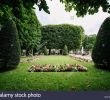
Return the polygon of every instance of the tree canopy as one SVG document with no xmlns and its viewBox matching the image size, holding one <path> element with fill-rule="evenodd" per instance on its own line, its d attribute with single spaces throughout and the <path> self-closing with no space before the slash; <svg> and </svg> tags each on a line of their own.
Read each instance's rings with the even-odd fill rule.
<svg viewBox="0 0 110 100">
<path fill-rule="evenodd" d="M 21 4 L 23 4 L 24 7 L 29 8 L 33 8 L 34 4 L 36 4 L 39 8 L 39 10 L 42 10 L 42 8 L 45 12 L 50 13 L 49 10 L 49 6 L 48 8 L 47 4 L 45 0 L 0 0 L 0 7 L 4 6 L 2 5 L 7 5 L 13 9 L 13 13 L 17 15 L 20 11 L 19 6 Z M 2 15 L 3 13 L 4 12 L 0 12 Z"/>
<path fill-rule="evenodd" d="M 67 11 L 71 11 L 73 8 L 76 12 L 76 15 L 79 16 L 83 16 L 87 14 L 88 12 L 88 14 L 92 14 L 97 13 L 100 7 L 102 7 L 103 11 L 106 12 L 110 13 L 110 5 L 109 0 L 60 0 L 61 3 L 65 4 L 65 10 Z M 34 4 L 36 4 L 39 8 L 40 11 L 43 10 L 48 13 L 50 13 L 49 10 L 48 3 L 47 5 L 46 0 L 0 0 L 0 6 L 5 4 L 8 5 L 16 10 L 16 13 L 19 12 L 19 8 L 18 5 L 22 2 L 23 5 L 27 8 L 33 8 Z M 1 13 L 0 11 L 0 14 L 3 14 L 3 12 Z"/>
<path fill-rule="evenodd" d="M 12 19 L 11 20 L 15 21 L 17 28 L 19 36 L 20 44 L 21 48 L 24 49 L 29 49 L 27 50 L 37 48 L 38 44 L 40 43 L 40 39 L 41 35 L 40 26 L 41 26 L 39 21 L 38 20 L 36 15 L 34 11 L 31 7 L 29 8 L 26 7 L 22 0 L 16 0 L 18 1 L 13 0 L 12 3 L 12 4 L 7 4 L 12 1 L 10 1 L 10 0 L 6 2 L 5 1 L 7 0 L 4 0 L 2 3 L 1 7 L 0 5 L 0 26 L 4 26 L 4 22 L 8 19 Z M 14 6 L 13 2 L 14 3 L 16 4 Z"/>
<path fill-rule="evenodd" d="M 32 7 L 27 7 L 22 0 L 6 0 L 2 1 L 0 0 L 0 32 L 1 34 L 0 41 L 2 44 L 0 50 L 0 54 L 2 54 L 2 56 L 0 56 L 0 60 L 2 60 L 2 62 L 0 62 L 0 68 L 1 66 L 6 68 L 7 67 L 16 67 L 18 65 L 20 57 L 20 47 L 24 49 L 24 48 L 30 50 L 34 50 L 32 49 L 37 48 L 37 46 L 40 42 L 41 33 L 40 28 L 40 24 L 36 16 L 34 11 L 33 11 Z M 19 44 L 20 41 L 20 46 Z"/>
<path fill-rule="evenodd" d="M 58 25 L 51 25 L 43 26 L 41 30 L 42 37 L 41 40 L 42 43 L 46 41 L 47 43 L 47 45 L 46 45 L 48 49 L 63 49 L 66 44 L 67 46 L 69 51 L 70 50 L 74 50 L 79 48 L 81 44 L 82 40 L 84 33 L 83 35 L 84 31 L 83 28 L 80 26 L 71 25 L 67 24 L 62 24 Z"/>
<path fill-rule="evenodd" d="M 102 7 L 102 9 L 105 13 L 106 12 L 110 13 L 110 7 L 109 0 L 59 0 L 66 5 L 65 6 L 66 11 L 71 11 L 73 8 L 76 12 L 76 15 L 79 16 L 83 16 L 87 14 L 88 12 L 88 14 L 92 14 L 97 13 L 100 7 Z"/>
<path fill-rule="evenodd" d="M 22 49 L 26 49 L 30 50 L 29 49 L 31 50 L 35 48 L 37 48 L 38 44 L 39 45 L 41 37 L 41 33 L 40 26 L 41 26 L 39 20 L 37 19 L 37 15 L 36 17 L 34 10 L 33 12 L 33 9 L 29 9 L 25 8 L 22 4 L 21 9 L 23 10 L 21 10 L 23 14 L 19 16 L 21 17 L 19 18 L 17 18 L 16 21 L 17 26 L 20 40 L 21 47 Z"/>
<path fill-rule="evenodd" d="M 86 51 L 89 51 L 93 49 L 96 39 L 96 34 L 92 34 L 94 35 L 85 35 L 83 42 L 83 46 Z"/>
</svg>

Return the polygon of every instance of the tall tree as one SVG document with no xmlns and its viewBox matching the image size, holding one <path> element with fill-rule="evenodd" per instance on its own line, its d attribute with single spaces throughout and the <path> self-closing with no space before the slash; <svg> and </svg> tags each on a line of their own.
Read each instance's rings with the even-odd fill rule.
<svg viewBox="0 0 110 100">
<path fill-rule="evenodd" d="M 0 1 L 0 29 L 1 33 L 0 35 L 2 35 L 0 41 L 4 46 L 0 48 L 0 54 L 2 54 L 2 56 L 0 56 L 0 66 L 7 68 L 8 67 L 16 67 L 18 65 L 20 57 L 20 50 L 18 50 L 19 48 L 19 40 L 18 38 L 20 38 L 20 41 L 21 47 L 27 47 L 33 51 L 34 48 L 36 48 L 40 41 L 40 24 L 34 12 L 31 7 L 29 8 L 24 5 L 22 0 L 8 0 L 10 1 L 5 0 L 4 1 Z M 12 50 L 5 53 L 5 47 L 8 50 Z M 7 37 L 8 33 L 10 35 L 9 40 Z M 8 44 L 11 45 L 12 45 L 12 47 L 8 46 Z M 7 44 L 6 46 L 6 40 L 7 42 L 8 40 Z M 7 39 L 7 40 L 5 39 L 6 37 Z M 15 43 L 12 43 L 13 41 Z M 7 53 L 7 55 L 7 58 L 6 55 Z M 13 32 L 13 36 L 12 34 Z M 19 37 L 18 36 L 19 33 Z M 10 42 L 11 40 L 12 42 Z M 13 50 L 12 49 L 13 46 Z M 4 54 L 4 58 L 3 56 Z M 13 22 L 10 22 L 11 21 Z M 8 31 L 5 31 L 6 30 Z"/>
<path fill-rule="evenodd" d="M 12 67 L 10 68 L 14 68 L 19 64 L 20 58 L 20 49 L 19 38 L 17 29 L 16 24 L 13 20 L 15 18 L 12 12 L 12 8 L 11 8 L 7 5 L 3 5 L 5 6 L 0 7 L 0 27 L 1 25 L 0 30 L 0 68 L 7 68 L 5 69 Z"/>
<path fill-rule="evenodd" d="M 28 56 L 29 52 L 29 51 L 33 51 L 33 49 L 36 49 L 40 42 L 41 33 L 40 29 L 40 25 L 41 27 L 39 20 L 38 22 L 37 16 L 36 16 L 34 11 L 32 10 L 34 9 L 29 9 L 25 8 L 22 4 L 20 7 L 21 15 L 20 14 L 19 18 L 16 18 L 16 22 L 18 30 L 20 41 L 21 47 L 22 49 L 26 49 L 27 53 Z"/>
<path fill-rule="evenodd" d="M 60 49 L 62 50 L 66 44 L 67 46 L 69 51 L 72 50 L 80 48 L 82 40 L 84 33 L 84 31 L 82 27 L 80 26 L 71 25 L 67 24 L 63 24 L 59 25 L 51 25 L 43 26 L 41 32 L 42 32 L 42 36 L 41 41 L 42 43 L 46 41 L 47 41 L 47 44 L 46 45 L 48 49 Z"/>
<path fill-rule="evenodd" d="M 0 32 L 0 68 L 14 68 L 19 64 L 20 58 L 20 47 L 18 33 L 15 22 L 11 20 L 7 19 L 5 23 L 4 21 L 4 24 Z"/>
<path fill-rule="evenodd" d="M 100 28 L 97 36 L 95 45 L 92 52 L 92 58 L 96 66 L 96 67 L 105 69 L 110 70 L 110 17 L 108 17 L 103 23 Z"/>
<path fill-rule="evenodd" d="M 93 49 L 96 39 L 96 34 L 92 34 L 94 35 L 85 35 L 83 42 L 83 46 L 86 51 L 91 51 Z"/>
</svg>

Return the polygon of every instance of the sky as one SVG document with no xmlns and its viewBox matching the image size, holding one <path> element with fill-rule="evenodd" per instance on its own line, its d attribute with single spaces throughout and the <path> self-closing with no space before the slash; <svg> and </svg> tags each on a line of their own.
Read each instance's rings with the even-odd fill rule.
<svg viewBox="0 0 110 100">
<path fill-rule="evenodd" d="M 42 10 L 43 11 L 39 11 L 37 6 L 36 5 L 33 7 L 37 8 L 35 10 L 35 12 L 39 20 L 42 25 L 55 24 L 67 24 L 80 25 L 84 28 L 85 32 L 85 34 L 89 35 L 93 34 L 97 34 L 100 27 L 103 22 L 109 15 L 108 13 L 104 13 L 100 7 L 99 12 L 93 15 L 87 15 L 83 17 L 77 17 L 75 13 L 77 13 L 73 10 L 70 12 L 66 12 L 65 9 L 64 4 L 60 3 L 60 0 L 46 0 L 49 7 L 50 14 L 48 14 Z"/>
</svg>

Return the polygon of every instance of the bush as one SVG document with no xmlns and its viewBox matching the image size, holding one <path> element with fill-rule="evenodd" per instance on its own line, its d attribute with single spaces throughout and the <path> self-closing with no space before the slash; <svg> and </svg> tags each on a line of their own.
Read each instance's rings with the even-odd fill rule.
<svg viewBox="0 0 110 100">
<path fill-rule="evenodd" d="M 0 68 L 4 68 L 4 69 L 8 68 L 12 67 L 10 68 L 14 68 L 19 64 L 20 58 L 20 50 L 19 39 L 17 30 L 16 25 L 12 20 L 6 20 L 5 23 L 4 23 L 2 28 L 0 32 L 0 61 L 1 59 L 0 64 Z"/>
<path fill-rule="evenodd" d="M 92 58 L 96 66 L 96 67 L 105 69 L 110 70 L 110 17 L 108 17 L 103 23 L 101 26 L 97 36 L 95 45 L 92 52 Z"/>
<path fill-rule="evenodd" d="M 67 45 L 64 46 L 63 55 L 68 55 L 68 49 Z"/>
<path fill-rule="evenodd" d="M 44 55 L 48 55 L 47 47 L 45 45 L 44 48 Z"/>
</svg>

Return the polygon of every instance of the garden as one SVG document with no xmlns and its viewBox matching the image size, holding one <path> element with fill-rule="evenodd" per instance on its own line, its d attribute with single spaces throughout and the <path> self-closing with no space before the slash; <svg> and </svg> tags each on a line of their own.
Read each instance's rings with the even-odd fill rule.
<svg viewBox="0 0 110 100">
<path fill-rule="evenodd" d="M 109 90 L 110 88 L 109 81 L 110 83 L 110 72 L 95 68 L 93 62 L 81 62 L 72 58 L 68 56 L 55 56 L 57 55 L 51 56 L 51 55 L 49 56 L 39 56 L 33 60 L 29 61 L 26 60 L 31 59 L 32 59 L 31 57 L 25 58 L 27 57 L 23 57 L 21 58 L 21 62 L 19 65 L 17 69 L 15 69 L 8 71 L 0 73 L 0 90 L 40 90 L 45 91 L 49 90 L 51 91 L 55 90 L 62 91 L 90 91 L 105 90 Z M 28 68 L 33 65 L 35 65 L 37 64 L 43 65 L 48 64 L 55 65 L 62 64 L 60 65 L 69 64 L 79 64 L 84 66 L 88 68 L 88 71 L 86 72 L 28 72 Z"/>
<path fill-rule="evenodd" d="M 34 7 L 36 3 L 40 11 L 43 10 L 47 13 L 50 14 L 48 5 L 45 0 L 28 0 L 30 1 L 22 0 L 16 0 L 11 1 L 3 0 L 0 3 L 0 90 L 27 90 L 54 91 L 58 90 L 59 91 L 89 91 L 106 90 L 110 90 L 110 52 L 109 54 L 110 48 L 110 17 L 106 18 L 102 24 L 97 34 L 87 35 L 86 36 L 84 28 L 80 25 L 72 24 L 42 25 L 38 19 Z M 74 3 L 70 0 L 66 1 L 61 0 L 59 1 L 65 5 L 65 11 L 71 11 L 73 7 L 76 12 L 77 17 L 84 17 L 84 15 L 97 13 L 100 7 L 102 7 L 104 12 L 110 12 L 110 4 L 105 0 L 105 2 L 95 0 L 93 1 L 84 1 L 83 4 L 81 0 L 76 0 Z M 85 59 L 83 58 L 87 55 L 91 56 L 91 60 Z M 82 58 L 74 56 L 79 54 Z"/>
</svg>

